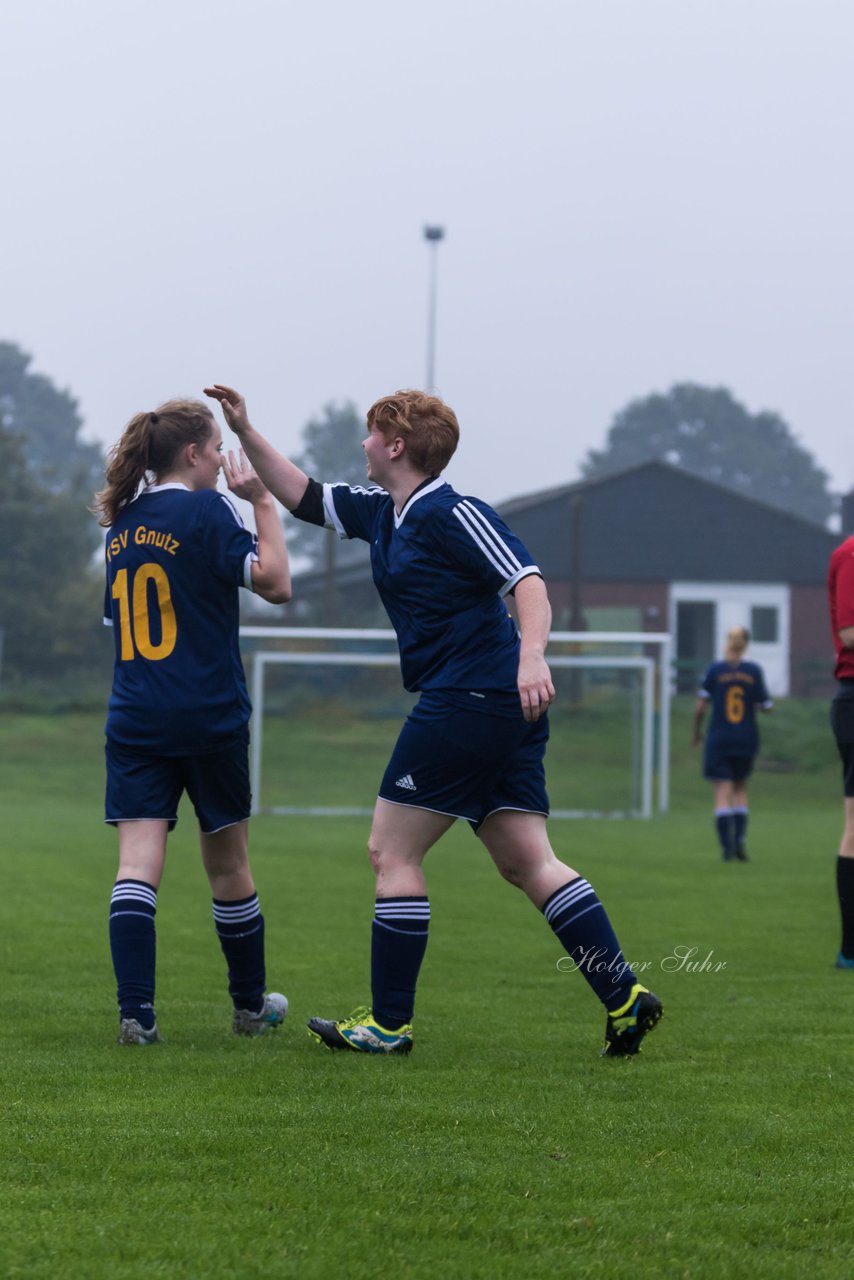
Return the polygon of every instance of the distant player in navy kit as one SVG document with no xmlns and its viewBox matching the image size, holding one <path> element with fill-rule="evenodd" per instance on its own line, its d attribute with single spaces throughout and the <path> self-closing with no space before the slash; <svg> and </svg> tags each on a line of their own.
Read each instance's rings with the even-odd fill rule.
<svg viewBox="0 0 854 1280">
<path fill-rule="evenodd" d="M 703 769 L 704 775 L 714 786 L 715 822 L 723 860 L 748 862 L 746 839 L 749 814 L 747 784 L 760 745 L 755 712 L 757 707 L 767 711 L 773 707 L 761 666 L 743 659 L 751 636 L 745 628 L 737 627 L 728 632 L 724 660 L 713 663 L 707 670 L 696 703 L 693 728 L 693 745 L 698 745 L 702 738 L 702 724 L 707 707 L 711 705 L 711 718 L 705 746 Z"/>
<path fill-rule="evenodd" d="M 249 702 L 238 645 L 239 587 L 247 587 L 271 602 L 285 602 L 291 593 L 288 557 L 276 504 L 243 455 L 223 457 L 221 431 L 206 403 L 173 399 L 153 412 L 135 415 L 111 453 L 104 488 L 95 498 L 102 525 L 107 525 L 105 623 L 113 627 L 117 659 L 106 724 L 106 821 L 118 827 L 120 864 L 110 903 L 110 941 L 119 1001 L 120 1045 L 147 1045 L 160 1040 L 155 1014 L 155 910 L 166 855 L 167 833 L 176 826 L 178 801 L 185 789 L 194 805 L 200 828 L 201 856 L 212 889 L 214 922 L 228 966 L 234 1033 L 253 1036 L 282 1023 L 288 1003 L 279 993 L 265 994 L 264 924 L 248 861 L 249 774 L 248 741 Z M 252 503 L 258 537 L 245 528 L 231 501 L 215 489 L 221 466 L 231 491 Z"/>
<path fill-rule="evenodd" d="M 639 984 L 624 959 L 605 910 L 588 882 L 556 859 L 546 832 L 548 808 L 543 765 L 553 687 L 545 656 L 551 613 L 543 581 L 531 555 L 489 506 L 475 498 L 460 497 L 439 475 L 455 451 L 460 433 L 454 413 L 440 399 L 414 390 L 377 400 L 367 414 L 368 434 L 363 443 L 370 487 L 318 483 L 281 455 L 250 425 L 242 396 L 220 384 L 205 392 L 221 401 L 225 416 L 268 488 L 299 518 L 369 542 L 374 580 L 398 637 L 403 683 L 421 697 L 403 727 L 379 790 L 369 845 L 376 878 L 376 903 L 372 931 L 372 1006 L 339 1021 L 311 1018 L 308 1029 L 330 1048 L 377 1054 L 410 1052 L 416 983 L 427 943 L 430 909 L 422 864 L 430 847 L 460 818 L 469 821 L 504 877 L 524 891 L 541 912 L 607 1010 L 605 1056 L 632 1055 L 661 1016 L 661 1001 Z M 519 630 L 508 614 L 503 597 L 515 593 Z"/>
</svg>

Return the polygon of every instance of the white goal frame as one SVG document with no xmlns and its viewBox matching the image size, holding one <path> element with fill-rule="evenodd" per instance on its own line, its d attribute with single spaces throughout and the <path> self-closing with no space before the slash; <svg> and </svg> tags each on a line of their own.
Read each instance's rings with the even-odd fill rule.
<svg viewBox="0 0 854 1280">
<path fill-rule="evenodd" d="M 551 633 L 547 661 L 552 668 L 636 669 L 641 673 L 642 701 L 640 756 L 640 809 L 614 816 L 653 817 L 656 797 L 659 815 L 669 810 L 669 739 L 672 641 L 669 632 L 584 632 L 556 631 Z M 370 816 L 371 809 L 343 807 L 260 806 L 265 670 L 270 665 L 399 666 L 395 631 L 390 629 L 289 627 L 241 625 L 240 638 L 281 640 L 298 645 L 300 641 L 355 641 L 391 644 L 387 652 L 354 651 L 324 652 L 293 647 L 286 650 L 257 650 L 252 655 L 251 699 L 252 705 L 250 763 L 253 814 L 305 816 Z M 653 647 L 655 656 L 632 654 L 595 655 L 555 651 L 568 646 L 575 648 L 592 644 Z M 601 817 L 600 811 L 552 810 L 552 818 Z M 660 701 L 657 745 L 655 731 L 655 708 L 656 690 Z"/>
</svg>

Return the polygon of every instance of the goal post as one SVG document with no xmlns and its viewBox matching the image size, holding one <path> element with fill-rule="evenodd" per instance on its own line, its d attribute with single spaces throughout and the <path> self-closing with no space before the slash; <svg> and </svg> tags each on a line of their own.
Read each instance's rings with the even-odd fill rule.
<svg viewBox="0 0 854 1280">
<path fill-rule="evenodd" d="M 240 628 L 244 654 L 251 669 L 252 715 L 250 761 L 254 813 L 322 816 L 371 814 L 378 781 L 400 724 L 415 698 L 401 689 L 396 635 L 391 629 L 246 626 Z M 552 743 L 547 761 L 547 784 L 553 800 L 552 817 L 650 817 L 669 808 L 669 728 L 671 641 L 667 632 L 552 632 L 547 657 L 559 694 L 551 714 Z M 280 796 L 266 803 L 267 780 L 283 778 Z M 565 773 L 578 784 L 567 802 Z"/>
</svg>

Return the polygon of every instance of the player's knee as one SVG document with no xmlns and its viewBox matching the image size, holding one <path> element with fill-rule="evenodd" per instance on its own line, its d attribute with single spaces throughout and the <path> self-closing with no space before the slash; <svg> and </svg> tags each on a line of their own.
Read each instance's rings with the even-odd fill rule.
<svg viewBox="0 0 854 1280">
<path fill-rule="evenodd" d="M 505 880 L 516 887 L 522 888 L 525 878 L 525 873 L 523 868 L 518 864 L 514 862 L 501 862 L 496 864 L 500 874 Z"/>
<path fill-rule="evenodd" d="M 372 869 L 375 875 L 379 875 L 383 866 L 382 849 L 380 844 L 374 837 L 372 832 L 367 845 L 367 850 Z"/>
<path fill-rule="evenodd" d="M 555 868 L 561 866 L 548 841 L 544 840 L 534 845 L 526 845 L 503 856 L 493 858 L 497 869 L 505 880 L 527 893 L 542 882 L 544 875 L 553 874 Z M 566 879 L 571 879 L 574 874 L 570 869 L 565 867 Z"/>
<path fill-rule="evenodd" d="M 373 871 L 378 878 L 411 865 L 411 861 L 397 847 L 379 842 L 372 834 L 368 842 L 368 854 Z"/>
</svg>

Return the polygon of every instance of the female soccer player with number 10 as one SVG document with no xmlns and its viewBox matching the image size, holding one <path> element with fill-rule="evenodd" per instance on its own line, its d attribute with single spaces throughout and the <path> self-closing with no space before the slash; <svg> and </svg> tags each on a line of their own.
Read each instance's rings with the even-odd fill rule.
<svg viewBox="0 0 854 1280">
<path fill-rule="evenodd" d="M 275 603 L 289 600 L 291 591 L 288 557 L 276 504 L 244 456 L 222 455 L 221 430 L 205 402 L 173 399 L 155 411 L 135 415 L 111 453 L 104 488 L 95 498 L 102 525 L 107 526 L 105 622 L 113 628 L 116 657 L 106 725 L 106 821 L 119 829 L 119 868 L 110 906 L 110 943 L 118 990 L 121 1045 L 147 1045 L 160 1040 L 155 1014 L 155 910 L 166 855 L 167 833 L 176 825 L 178 800 L 186 789 L 199 821 L 202 860 L 212 889 L 214 922 L 228 966 L 234 1033 L 254 1036 L 282 1023 L 288 1003 L 279 993 L 265 994 L 264 924 L 248 860 L 249 775 L 248 723 L 251 710 L 238 646 L 239 588 L 244 587 Z M 231 491 L 252 504 L 258 537 L 247 531 L 232 503 L 215 488 L 221 467 Z"/>
</svg>

